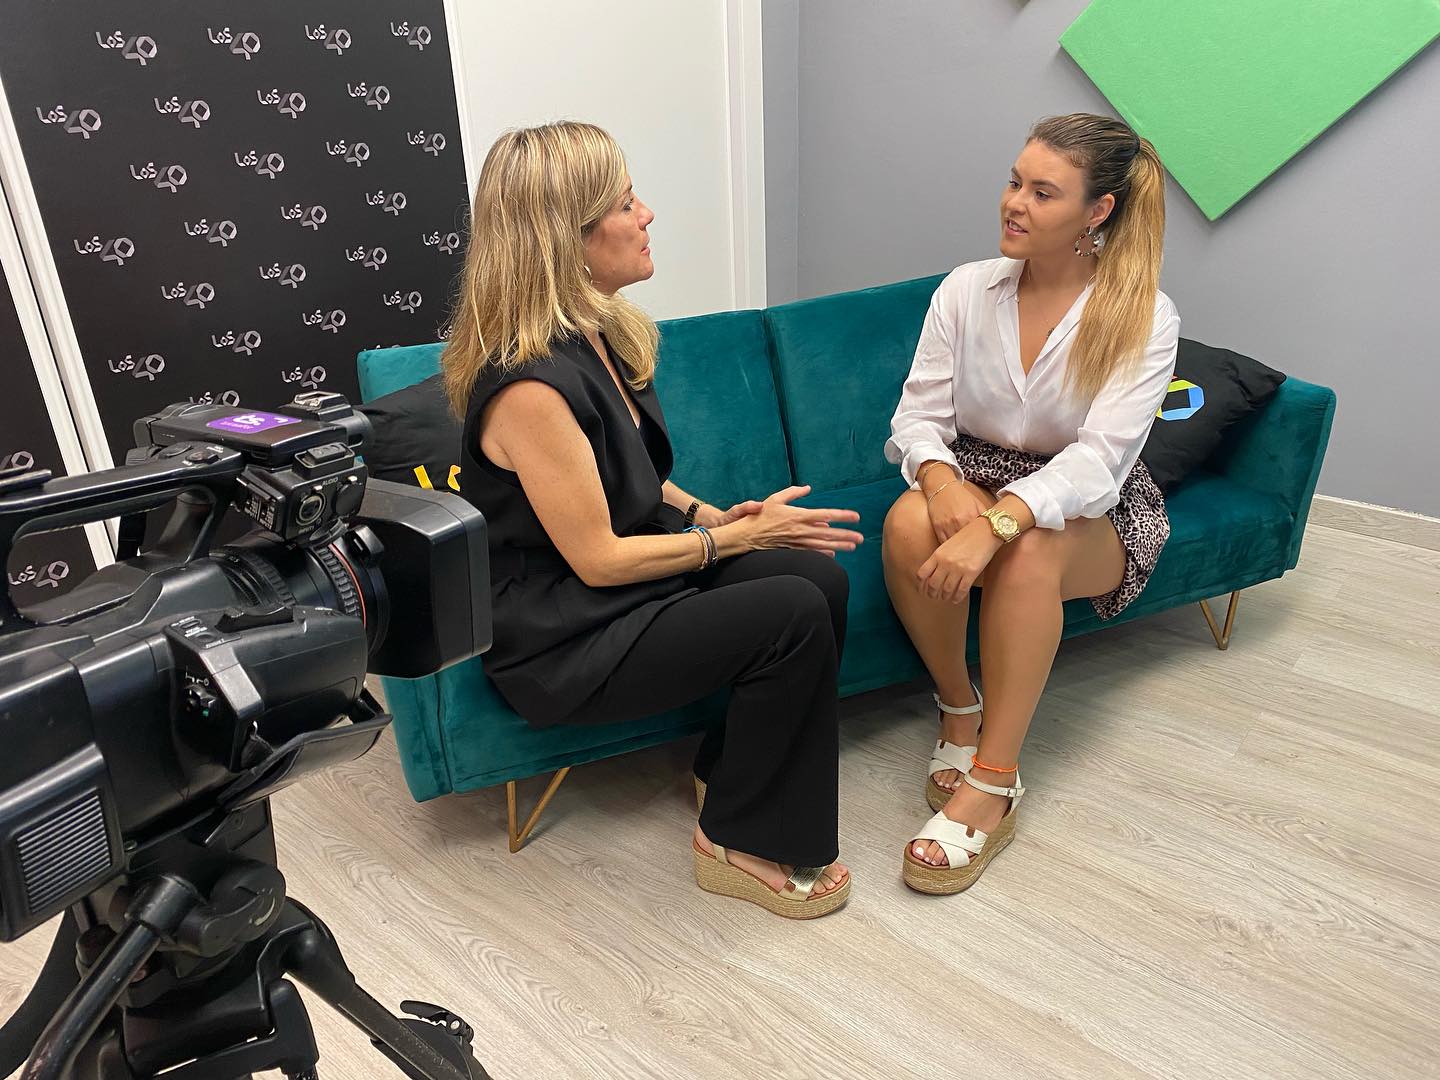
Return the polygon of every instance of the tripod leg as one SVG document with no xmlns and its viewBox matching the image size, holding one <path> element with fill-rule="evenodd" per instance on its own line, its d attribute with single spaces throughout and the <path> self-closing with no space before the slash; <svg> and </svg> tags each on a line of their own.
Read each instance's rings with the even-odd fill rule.
<svg viewBox="0 0 1440 1080">
<path fill-rule="evenodd" d="M 125 928 L 112 940 L 93 967 L 89 969 L 48 1025 L 33 1049 L 21 1080 L 60 1080 L 142 966 L 165 937 L 173 933 L 196 902 L 194 890 L 182 880 L 165 875 L 148 883 L 127 907 Z"/>
<path fill-rule="evenodd" d="M 281 951 L 264 961 L 281 966 L 372 1038 L 372 1042 L 414 1080 L 489 1080 L 488 1075 L 464 1044 L 441 1027 L 419 1020 L 401 1021 L 360 987 L 342 957 L 336 940 L 323 922 L 294 900 L 287 900 L 287 908 L 276 927 L 276 944 Z"/>
</svg>

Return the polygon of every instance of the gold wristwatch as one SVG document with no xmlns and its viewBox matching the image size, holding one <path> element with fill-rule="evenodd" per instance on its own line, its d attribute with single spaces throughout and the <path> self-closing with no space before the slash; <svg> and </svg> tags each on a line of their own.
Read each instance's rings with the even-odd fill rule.
<svg viewBox="0 0 1440 1080">
<path fill-rule="evenodd" d="M 1013 515 L 997 507 L 993 507 L 982 514 L 990 523 L 994 535 L 1007 544 L 1020 535 L 1021 529 L 1018 521 Z"/>
</svg>

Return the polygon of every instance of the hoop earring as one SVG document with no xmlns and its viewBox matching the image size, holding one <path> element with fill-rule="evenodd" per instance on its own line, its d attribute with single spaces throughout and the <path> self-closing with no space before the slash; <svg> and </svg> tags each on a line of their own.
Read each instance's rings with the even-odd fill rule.
<svg viewBox="0 0 1440 1080">
<path fill-rule="evenodd" d="M 1076 255 L 1082 258 L 1088 258 L 1097 255 L 1104 247 L 1106 240 L 1104 233 L 1098 231 L 1092 227 L 1088 227 L 1075 242 L 1074 249 Z M 1081 246 L 1088 240 L 1089 244 L 1088 250 Z"/>
</svg>

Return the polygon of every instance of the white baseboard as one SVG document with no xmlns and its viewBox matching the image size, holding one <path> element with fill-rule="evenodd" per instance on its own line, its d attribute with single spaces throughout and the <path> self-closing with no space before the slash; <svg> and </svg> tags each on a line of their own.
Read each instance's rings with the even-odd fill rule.
<svg viewBox="0 0 1440 1080">
<path fill-rule="evenodd" d="M 1315 495 L 1309 518 L 1309 524 L 1379 537 L 1440 552 L 1440 519 L 1408 511 L 1374 505 L 1330 496 Z"/>
</svg>

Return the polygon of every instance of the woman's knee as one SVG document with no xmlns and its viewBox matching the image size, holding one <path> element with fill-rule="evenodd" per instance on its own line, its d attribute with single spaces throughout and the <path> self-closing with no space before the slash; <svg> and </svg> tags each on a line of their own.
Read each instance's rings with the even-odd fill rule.
<svg viewBox="0 0 1440 1080">
<path fill-rule="evenodd" d="M 825 595 L 842 597 L 848 595 L 849 582 L 847 574 L 835 558 L 821 551 L 806 549 L 772 549 L 760 554 L 764 562 L 764 574 L 772 578 L 788 576 L 802 578 L 811 582 Z"/>
<path fill-rule="evenodd" d="M 938 545 L 923 492 L 910 490 L 902 494 L 891 507 L 886 516 L 882 533 L 883 556 L 886 562 L 918 565 L 928 559 Z"/>
<path fill-rule="evenodd" d="M 828 663 L 832 668 L 836 660 L 830 610 L 825 596 L 814 582 L 800 576 L 778 575 L 752 583 L 745 628 L 741 632 L 753 654 L 748 669 L 752 674 L 772 670 L 778 665 L 797 674 L 817 672 Z"/>
<path fill-rule="evenodd" d="M 818 677 L 827 670 L 833 674 L 838 662 L 829 604 L 819 586 L 807 578 L 793 575 L 777 575 L 748 583 L 747 616 L 743 629 L 736 628 L 751 655 L 741 680 L 776 671 L 789 672 L 793 677 L 806 680 Z"/>
<path fill-rule="evenodd" d="M 828 627 L 831 617 L 831 599 L 820 583 L 810 577 L 796 574 L 784 574 L 769 579 L 766 599 L 776 613 L 787 617 L 789 623 L 802 626 L 823 625 Z"/>
<path fill-rule="evenodd" d="M 803 564 L 803 572 L 799 575 L 813 583 L 832 606 L 837 604 L 842 607 L 848 602 L 849 588 L 849 576 L 837 558 L 818 552 L 802 552 L 806 557 Z"/>
</svg>

